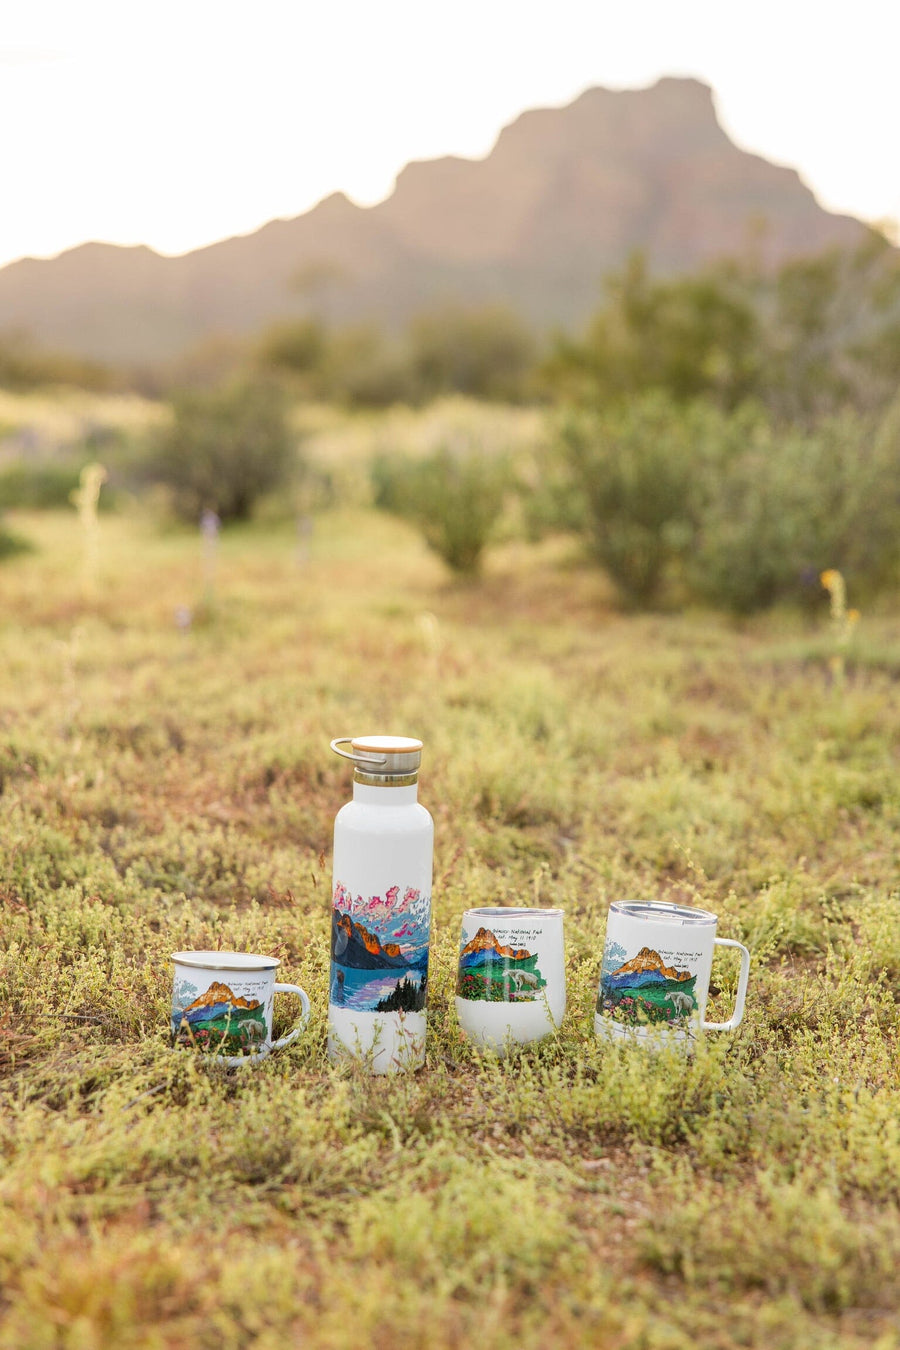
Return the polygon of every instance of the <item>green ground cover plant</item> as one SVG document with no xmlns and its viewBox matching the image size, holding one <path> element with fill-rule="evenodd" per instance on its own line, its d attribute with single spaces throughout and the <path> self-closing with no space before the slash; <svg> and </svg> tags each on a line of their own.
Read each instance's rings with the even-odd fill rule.
<svg viewBox="0 0 900 1350">
<path fill-rule="evenodd" d="M 4 564 L 0 638 L 0 1343 L 2 1348 L 258 1347 L 684 1347 L 892 1347 L 900 1344 L 900 932 L 897 885 L 900 850 L 900 626 L 890 609 L 862 616 L 836 676 L 827 595 L 813 616 L 780 613 L 734 626 L 719 615 L 620 614 L 608 581 L 560 538 L 495 546 L 476 585 L 455 583 L 411 527 L 357 504 L 319 516 L 303 561 L 290 525 L 239 525 L 221 537 L 215 606 L 204 606 L 200 539 L 127 515 L 101 518 L 92 593 L 81 587 L 79 524 L 73 511 L 14 517 L 39 550 Z M 427 1068 L 389 1081 L 328 1065 L 325 1049 L 332 820 L 350 790 L 345 764 L 327 751 L 330 737 L 379 728 L 424 738 L 421 796 L 436 817 L 436 845 Z M 754 955 L 746 1019 L 735 1036 L 707 1040 L 691 1058 L 599 1043 L 591 1035 L 605 915 L 611 899 L 645 897 L 709 906 Z M 568 1012 L 557 1036 L 498 1065 L 462 1041 L 453 1009 L 460 915 L 470 904 L 559 904 L 566 910 Z M 211 946 L 273 952 L 311 996 L 314 1014 L 299 1041 L 257 1068 L 222 1072 L 168 1046 L 171 951 Z M 710 1016 L 728 1015 L 737 968 L 717 963 Z"/>
</svg>

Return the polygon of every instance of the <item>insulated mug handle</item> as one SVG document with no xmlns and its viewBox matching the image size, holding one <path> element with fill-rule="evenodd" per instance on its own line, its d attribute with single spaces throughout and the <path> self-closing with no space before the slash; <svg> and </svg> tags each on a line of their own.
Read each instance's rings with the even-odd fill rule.
<svg viewBox="0 0 900 1350">
<path fill-rule="evenodd" d="M 308 997 L 302 988 L 291 984 L 275 983 L 274 992 L 294 993 L 300 998 L 302 1009 L 300 1023 L 295 1029 L 272 1044 L 271 1049 L 283 1048 L 294 1041 L 300 1034 L 308 1019 L 310 1007 Z"/>
<path fill-rule="evenodd" d="M 748 983 L 750 964 L 750 953 L 744 945 L 734 940 L 715 938 L 715 945 L 734 948 L 741 952 L 741 965 L 733 1015 L 729 1021 L 720 1023 L 713 1023 L 701 1021 L 700 1026 L 702 1030 L 735 1030 L 741 1022 L 743 1016 Z"/>
</svg>

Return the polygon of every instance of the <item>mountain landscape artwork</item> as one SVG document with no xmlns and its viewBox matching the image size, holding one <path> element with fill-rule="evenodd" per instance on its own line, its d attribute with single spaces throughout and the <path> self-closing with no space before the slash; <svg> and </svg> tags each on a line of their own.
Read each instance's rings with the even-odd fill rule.
<svg viewBox="0 0 900 1350">
<path fill-rule="evenodd" d="M 458 968 L 457 993 L 461 998 L 494 1002 L 529 1002 L 538 997 L 546 982 L 537 966 L 537 955 L 524 948 L 514 948 L 502 944 L 488 928 L 480 927 L 474 937 L 461 947 Z"/>
<path fill-rule="evenodd" d="M 330 1000 L 333 1004 L 353 1010 L 387 1012 L 420 1011 L 425 1005 L 427 982 L 430 901 L 418 889 L 407 887 L 402 893 L 398 885 L 388 888 L 383 896 L 356 897 L 339 881 L 334 888 L 332 919 Z"/>
<path fill-rule="evenodd" d="M 665 964 L 658 952 L 643 946 L 636 956 L 607 973 L 605 961 L 597 1001 L 596 1010 L 628 1025 L 643 1024 L 684 1025 L 698 1006 L 695 994 L 696 974 Z"/>
<path fill-rule="evenodd" d="M 197 994 L 196 988 L 189 986 L 181 989 L 173 1006 L 172 1017 L 173 1036 L 176 1044 L 207 1050 L 216 1050 L 230 1056 L 258 1048 L 265 1040 L 267 1032 L 264 1004 L 259 1000 L 236 996 L 228 985 L 215 980 L 204 993 L 185 1003 L 185 996 L 190 993 Z"/>
</svg>

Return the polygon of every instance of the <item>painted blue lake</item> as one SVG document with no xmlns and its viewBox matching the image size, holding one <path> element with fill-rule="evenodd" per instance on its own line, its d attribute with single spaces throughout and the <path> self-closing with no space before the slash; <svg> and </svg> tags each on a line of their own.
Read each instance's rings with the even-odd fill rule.
<svg viewBox="0 0 900 1350">
<path fill-rule="evenodd" d="M 422 981 L 423 970 L 414 968 L 383 971 L 361 970 L 342 967 L 332 961 L 329 996 L 331 1002 L 346 1009 L 361 1011 L 374 1010 L 378 1002 L 390 995 L 400 981 L 405 979 L 418 986 Z"/>
</svg>

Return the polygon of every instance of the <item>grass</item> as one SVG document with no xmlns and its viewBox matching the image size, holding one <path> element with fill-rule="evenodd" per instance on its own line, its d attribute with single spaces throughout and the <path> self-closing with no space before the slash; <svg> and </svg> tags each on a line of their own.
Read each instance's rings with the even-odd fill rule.
<svg viewBox="0 0 900 1350">
<path fill-rule="evenodd" d="M 304 562 L 289 525 L 238 529 L 222 537 L 214 594 L 206 591 L 199 539 L 127 517 L 101 519 L 97 573 L 86 589 L 75 513 L 13 519 L 39 550 L 2 566 L 0 620 L 0 1347 L 388 1347 L 867 1347 L 900 1345 L 900 911 L 896 889 L 900 848 L 900 635 L 893 615 L 863 619 L 840 681 L 829 667 L 827 603 L 813 625 L 785 614 L 738 628 L 706 615 L 621 617 L 602 578 L 556 541 L 496 549 L 478 585 L 451 583 L 412 531 L 362 508 L 319 516 Z M 325 1054 L 331 826 L 350 785 L 328 739 L 375 728 L 423 736 L 422 797 L 437 821 L 427 1069 L 389 1082 L 329 1067 Z M 735 1036 L 708 1039 L 693 1058 L 595 1041 L 592 1028 L 606 907 L 615 898 L 658 898 L 705 905 L 754 953 L 746 1018 Z M 462 1042 L 453 1011 L 460 915 L 469 905 L 558 904 L 566 909 L 569 1007 L 559 1036 L 496 1065 Z M 171 951 L 219 945 L 275 953 L 312 998 L 312 1018 L 298 1042 L 257 1068 L 224 1072 L 168 1049 Z M 708 1018 L 728 1016 L 737 968 L 718 956 Z"/>
</svg>

